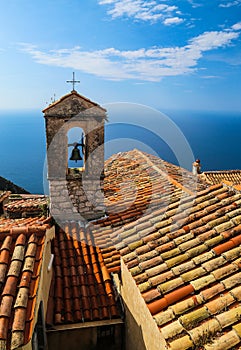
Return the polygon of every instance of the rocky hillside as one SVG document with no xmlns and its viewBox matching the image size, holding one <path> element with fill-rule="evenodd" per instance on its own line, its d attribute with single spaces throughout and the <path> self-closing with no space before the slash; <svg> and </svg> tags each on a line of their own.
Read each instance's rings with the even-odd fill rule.
<svg viewBox="0 0 241 350">
<path fill-rule="evenodd" d="M 12 193 L 19 194 L 29 194 L 29 192 L 22 188 L 16 185 L 10 181 L 0 176 L 0 190 L 5 191 L 11 191 Z"/>
</svg>

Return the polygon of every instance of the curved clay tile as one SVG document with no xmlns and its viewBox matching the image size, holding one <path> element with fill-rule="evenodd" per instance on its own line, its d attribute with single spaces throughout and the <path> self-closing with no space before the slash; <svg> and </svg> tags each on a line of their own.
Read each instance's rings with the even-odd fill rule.
<svg viewBox="0 0 241 350">
<path fill-rule="evenodd" d="M 3 249 L 0 254 L 0 264 L 5 264 L 7 267 L 8 265 L 10 254 L 9 250 L 5 249 Z"/>
<path fill-rule="evenodd" d="M 1 247 L 0 251 L 5 250 L 3 249 L 9 250 L 11 249 L 12 239 L 12 238 L 9 234 L 4 240 L 1 246 Z"/>
</svg>

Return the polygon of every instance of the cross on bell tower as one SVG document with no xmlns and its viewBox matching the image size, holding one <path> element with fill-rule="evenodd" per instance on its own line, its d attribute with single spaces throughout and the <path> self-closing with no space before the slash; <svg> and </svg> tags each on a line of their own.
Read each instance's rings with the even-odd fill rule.
<svg viewBox="0 0 241 350">
<path fill-rule="evenodd" d="M 72 91 L 77 91 L 75 89 L 75 85 L 76 83 L 80 83 L 80 81 L 79 80 L 75 80 L 75 72 L 73 72 L 73 76 L 72 80 L 68 80 L 65 82 L 70 83 L 72 83 L 73 87 Z"/>
</svg>

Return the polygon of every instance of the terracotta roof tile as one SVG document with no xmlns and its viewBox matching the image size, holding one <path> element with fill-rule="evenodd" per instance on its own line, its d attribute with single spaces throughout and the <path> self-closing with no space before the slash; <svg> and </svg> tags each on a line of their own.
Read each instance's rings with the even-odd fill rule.
<svg viewBox="0 0 241 350">
<path fill-rule="evenodd" d="M 5 285 L 2 292 L 2 295 L 9 295 L 14 297 L 16 294 L 18 278 L 18 276 L 8 276 L 6 280 Z"/>
<path fill-rule="evenodd" d="M 172 305 L 171 309 L 172 309 L 175 315 L 181 315 L 188 311 L 192 310 L 193 309 L 199 305 L 203 304 L 203 299 L 198 295 L 192 295 L 192 296 L 187 298 L 182 301 L 176 302 L 176 303 Z M 190 290 L 189 293 L 186 295 L 190 295 Z M 182 299 L 184 298 L 180 298 L 178 299 Z"/>
<path fill-rule="evenodd" d="M 210 314 L 208 310 L 205 306 L 201 306 L 203 307 L 198 308 L 195 310 L 190 312 L 185 315 L 181 316 L 180 319 L 181 324 L 185 327 L 186 330 L 189 330 L 193 328 L 198 324 L 204 320 L 208 318 L 209 318 Z"/>
<path fill-rule="evenodd" d="M 240 343 L 240 339 L 236 332 L 233 330 L 229 332 L 228 332 L 217 339 L 214 340 L 212 344 L 206 344 L 204 348 L 206 349 L 204 350 L 220 350 L 224 349 L 224 345 L 226 349 L 233 349 L 235 345 L 239 344 Z"/>
<path fill-rule="evenodd" d="M 203 339 L 207 339 L 208 342 L 211 342 L 213 337 L 222 330 L 221 329 L 219 322 L 215 319 L 212 319 L 195 328 L 189 332 L 191 338 L 195 346 L 199 346 L 203 343 Z"/>
<path fill-rule="evenodd" d="M 4 295 L 2 298 L 1 304 L 0 307 L 0 311 L 1 315 L 6 317 L 10 318 L 12 309 L 13 300 L 13 296 L 11 295 Z"/>
<path fill-rule="evenodd" d="M 3 203 L 4 201 L 4 200 L 8 199 L 11 194 L 11 191 L 2 191 L 1 189 L 0 194 L 0 203 Z"/>
<path fill-rule="evenodd" d="M 28 342 L 32 335 L 33 325 L 33 316 L 27 326 L 29 315 L 33 315 L 36 299 L 36 295 L 30 300 L 30 286 L 32 283 L 36 289 L 38 286 L 38 280 L 33 280 L 31 272 L 23 270 L 30 256 L 33 261 L 33 265 L 41 266 L 42 260 L 35 260 L 37 250 L 43 245 L 44 233 L 49 226 L 45 218 L 19 219 L 15 220 L 11 219 L 0 218 L 0 280 L 2 288 L 0 290 L 1 303 L 0 306 L 0 336 L 2 348 L 13 349 L 21 346 Z M 38 248 L 35 250 L 31 249 L 33 244 Z M 33 227 L 37 234 L 31 234 Z"/>
<path fill-rule="evenodd" d="M 181 175 L 182 169 L 164 162 L 156 157 L 147 155 L 135 150 L 114 156 L 107 162 L 105 184 L 104 188 L 107 200 L 106 204 L 108 217 L 98 221 L 92 227 L 93 239 L 100 250 L 108 268 L 112 262 L 111 257 L 112 251 L 118 270 L 119 252 L 133 277 L 148 307 L 171 349 L 186 349 L 197 348 L 201 344 L 202 348 L 211 349 L 212 343 L 222 350 L 227 339 L 232 346 L 241 345 L 238 334 L 239 328 L 231 330 L 240 320 L 233 310 L 238 310 L 241 293 L 240 286 L 241 246 L 241 194 L 238 189 L 228 185 L 217 184 L 210 186 L 201 181 L 197 183 L 191 174 L 186 171 Z M 136 185 L 135 199 L 130 189 L 131 183 Z M 226 318 L 230 321 L 220 323 L 219 318 Z"/>
<path fill-rule="evenodd" d="M 226 293 L 222 295 L 207 303 L 206 305 L 208 309 L 211 314 L 216 314 L 226 310 L 228 306 L 234 303 L 235 301 L 235 300 L 231 293 Z"/>
<path fill-rule="evenodd" d="M 3 264 L 0 264 L 0 283 L 3 284 L 3 282 L 4 282 L 7 271 L 8 265 L 7 263 Z"/>
<path fill-rule="evenodd" d="M 120 317 L 119 305 L 116 304 L 114 291 L 110 275 L 105 265 L 103 257 L 99 247 L 94 246 L 92 240 L 91 232 L 80 227 L 76 224 L 70 223 L 66 223 L 66 230 L 58 229 L 56 237 L 53 243 L 53 251 L 56 257 L 59 255 L 60 259 L 56 259 L 54 264 L 53 297 L 53 317 L 47 317 L 53 320 L 54 324 L 61 324 L 82 322 Z"/>
<path fill-rule="evenodd" d="M 8 332 L 9 318 L 7 317 L 0 317 L 0 339 L 4 341 L 3 343 L 5 346 L 6 348 L 6 341 Z"/>
<path fill-rule="evenodd" d="M 188 335 L 182 337 L 177 339 L 170 343 L 170 349 L 173 350 L 178 350 L 182 349 L 185 350 L 189 349 L 193 347 L 193 343 Z"/>
<path fill-rule="evenodd" d="M 42 216 L 45 210 L 47 215 L 48 198 L 46 196 L 42 195 L 17 195 L 17 198 L 16 196 L 12 197 L 10 195 L 8 203 L 4 205 L 4 211 L 6 215 L 10 218 L 17 219 L 15 218 L 27 217 Z"/>
<path fill-rule="evenodd" d="M 180 320 L 177 320 L 162 328 L 162 333 L 165 339 L 169 339 L 175 337 L 185 331 L 184 327 L 183 327 L 179 321 Z"/>
<path fill-rule="evenodd" d="M 230 310 L 216 316 L 216 318 L 219 322 L 222 328 L 226 327 L 235 323 L 240 320 L 241 314 L 241 307 L 237 307 Z"/>
<path fill-rule="evenodd" d="M 241 299 L 241 286 L 239 286 L 235 288 L 230 291 L 230 292 L 234 297 L 236 300 L 240 301 Z"/>
<path fill-rule="evenodd" d="M 224 181 L 228 181 L 231 183 L 229 184 L 240 185 L 241 183 L 241 170 L 228 170 L 224 171 L 209 171 L 205 172 L 200 176 L 204 181 L 208 181 L 210 183 L 215 184 L 220 183 Z"/>
</svg>

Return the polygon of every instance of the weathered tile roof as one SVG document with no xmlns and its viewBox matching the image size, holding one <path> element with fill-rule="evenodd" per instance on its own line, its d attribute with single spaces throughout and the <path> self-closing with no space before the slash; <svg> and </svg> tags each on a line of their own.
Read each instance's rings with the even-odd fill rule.
<svg viewBox="0 0 241 350">
<path fill-rule="evenodd" d="M 158 176 L 155 183 L 156 168 L 145 173 L 142 168 L 137 178 L 134 170 L 133 153 L 127 161 L 119 154 L 116 167 L 107 172 L 106 191 L 109 201 L 110 214 L 107 218 L 97 221 L 92 229 L 96 244 L 100 247 L 108 269 L 118 268 L 120 254 L 133 277 L 149 309 L 167 342 L 170 349 L 238 349 L 241 345 L 241 308 L 240 304 L 241 292 L 241 197 L 240 187 L 233 188 L 222 184 L 210 186 L 195 193 L 186 186 L 180 186 L 180 182 L 175 183 L 172 176 Z M 137 189 L 134 196 L 128 189 L 129 184 L 134 183 Z M 146 210 L 154 197 L 154 201 L 150 211 Z M 143 168 L 147 170 L 149 163 L 145 162 Z M 113 159 L 111 165 L 117 159 Z"/>
<path fill-rule="evenodd" d="M 117 271 L 120 267 L 119 259 L 120 255 L 118 251 L 114 248 L 113 242 L 109 235 L 112 231 L 112 227 L 117 227 L 138 219 L 149 214 L 154 210 L 157 209 L 164 213 L 166 207 L 179 199 L 192 195 L 198 190 L 207 188 L 207 184 L 201 181 L 195 176 L 188 171 L 166 162 L 155 156 L 148 155 L 137 150 L 125 152 L 114 155 L 105 162 L 105 180 L 104 184 L 105 202 L 107 210 L 108 218 L 98 221 L 97 224 L 102 227 L 101 230 L 94 230 L 96 243 L 100 248 L 106 264 L 110 272 Z"/>
<path fill-rule="evenodd" d="M 231 193 L 227 188 L 210 188 L 210 192 L 197 197 L 194 203 L 189 202 L 191 213 L 185 216 L 185 222 L 180 223 L 183 218 L 183 211 L 179 212 L 180 219 L 172 214 L 172 223 L 168 222 L 168 210 L 166 219 L 158 221 L 150 226 L 148 232 L 144 229 L 138 229 L 138 222 L 135 227 L 139 240 L 133 239 L 133 234 L 127 235 L 134 227 L 127 227 L 114 234 L 123 237 L 119 244 L 123 244 L 120 251 L 136 282 L 149 308 L 166 339 L 172 349 L 186 349 L 185 340 L 194 347 L 203 342 L 202 346 L 209 348 L 208 341 L 216 341 L 236 324 L 239 319 L 239 307 L 237 303 L 241 295 L 240 249 L 241 237 L 241 212 L 240 208 L 241 200 L 241 194 Z M 237 318 L 233 317 L 230 323 L 219 326 L 208 333 L 208 328 L 226 315 L 221 313 L 236 307 Z M 237 336 L 235 342 L 241 342 Z M 218 338 L 214 335 L 218 330 Z M 158 218 L 154 213 L 153 218 Z"/>
<path fill-rule="evenodd" d="M 9 197 L 11 193 L 10 191 L 0 191 L 0 203 L 1 203 Z"/>
<path fill-rule="evenodd" d="M 36 301 L 42 263 L 42 256 L 46 229 L 50 227 L 47 220 L 43 218 L 13 220 L 0 218 L 0 298 L 1 302 L 0 307 L 0 349 L 15 349 L 24 344 L 28 343 L 32 336 Z"/>
<path fill-rule="evenodd" d="M 108 216 L 95 222 L 91 222 L 87 228 L 79 227 L 78 223 L 68 223 L 63 229 L 57 229 L 57 233 L 52 245 L 54 256 L 54 272 L 50 294 L 47 316 L 47 323 L 51 326 L 90 321 L 119 318 L 120 313 L 110 274 L 120 270 L 120 255 L 127 266 L 170 349 L 176 350 L 185 349 L 215 350 L 222 349 L 237 349 L 241 347 L 241 270 L 241 198 L 240 187 L 220 184 L 210 186 L 187 171 L 139 151 L 136 150 L 112 156 L 106 163 L 104 190 Z M 14 348 L 28 342 L 32 335 L 33 321 L 45 233 L 49 226 L 48 219 L 40 218 L 29 218 L 15 220 L 0 218 L 0 282 L 1 294 L 0 317 L 0 347 Z"/>
<path fill-rule="evenodd" d="M 65 230 L 59 229 L 56 233 L 56 237 L 53 242 L 54 264 L 54 276 L 51 289 L 48 310 L 47 323 L 50 325 L 55 325 L 71 323 L 79 323 L 91 321 L 120 318 L 120 312 L 113 287 L 113 283 L 104 262 L 100 249 L 94 245 L 93 239 L 91 233 L 88 229 L 81 228 L 77 223 L 71 223 L 65 225 Z"/>
<path fill-rule="evenodd" d="M 37 233 L 45 232 L 47 228 L 48 228 L 52 218 L 48 217 L 49 218 L 41 217 L 27 218 L 13 219 L 0 217 L 0 234 L 8 234 L 6 233 L 16 234 L 24 232 L 28 233 L 32 233 L 39 232 Z"/>
<path fill-rule="evenodd" d="M 165 173 L 172 179 L 176 181 L 180 186 L 181 184 L 184 188 L 185 187 L 191 191 L 202 190 L 206 188 L 207 188 L 207 184 L 206 179 L 203 179 L 194 175 L 189 171 L 179 166 L 177 166 L 168 162 L 167 162 L 156 156 L 143 153 L 143 156 L 146 156 L 152 163 Z"/>
<path fill-rule="evenodd" d="M 5 212 L 7 216 L 14 218 L 20 218 L 23 216 L 32 216 L 30 217 L 38 216 L 42 216 L 44 212 L 48 211 L 47 210 L 48 202 L 48 197 L 47 197 L 43 195 L 35 195 L 31 196 L 27 195 L 20 195 L 16 196 L 16 195 L 13 197 L 9 196 L 9 201 L 8 203 L 4 205 L 4 212 Z"/>
<path fill-rule="evenodd" d="M 228 170 L 224 171 L 207 171 L 202 173 L 200 177 L 202 179 L 205 181 L 209 182 L 211 184 L 216 184 L 221 183 L 224 181 L 228 181 L 234 184 L 235 185 L 241 185 L 241 170 Z"/>
<path fill-rule="evenodd" d="M 131 151 L 119 153 L 114 155 L 105 162 L 105 178 L 104 189 L 107 206 L 110 212 L 112 208 L 111 204 L 116 205 L 117 200 L 120 207 L 120 203 L 125 207 L 129 206 L 129 202 L 136 194 L 140 194 L 140 199 L 143 199 L 143 195 L 151 197 L 160 198 L 163 193 L 157 192 L 160 188 L 165 191 L 177 189 L 189 194 L 207 188 L 207 183 L 187 170 L 164 161 L 156 156 L 150 155 L 135 149 Z M 148 190 L 144 187 L 148 186 Z"/>
</svg>

